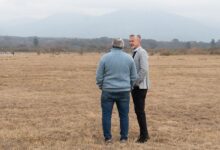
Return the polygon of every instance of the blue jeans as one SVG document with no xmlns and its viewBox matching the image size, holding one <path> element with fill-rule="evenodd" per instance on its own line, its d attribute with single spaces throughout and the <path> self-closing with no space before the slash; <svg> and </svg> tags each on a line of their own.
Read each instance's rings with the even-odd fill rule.
<svg viewBox="0 0 220 150">
<path fill-rule="evenodd" d="M 116 103 L 119 114 L 120 120 L 120 131 L 121 139 L 127 139 L 128 137 L 128 133 L 129 119 L 128 115 L 129 111 L 129 106 L 130 96 L 129 91 L 123 92 L 112 92 L 102 91 L 101 99 L 102 115 L 102 122 L 103 132 L 105 139 L 109 139 L 112 138 L 111 131 L 111 123 L 112 111 L 114 103 L 115 101 Z"/>
</svg>

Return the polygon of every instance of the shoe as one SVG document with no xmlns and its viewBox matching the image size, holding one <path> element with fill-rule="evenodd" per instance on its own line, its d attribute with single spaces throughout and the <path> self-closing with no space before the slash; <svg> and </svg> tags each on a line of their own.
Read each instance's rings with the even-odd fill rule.
<svg viewBox="0 0 220 150">
<path fill-rule="evenodd" d="M 111 144 L 112 143 L 112 139 L 110 138 L 105 138 L 105 143 L 107 144 Z"/>
<path fill-rule="evenodd" d="M 120 143 L 126 143 L 127 141 L 127 139 L 120 139 Z"/>
<path fill-rule="evenodd" d="M 136 143 L 143 143 L 147 142 L 150 138 L 149 136 L 145 137 L 141 137 L 141 136 L 137 139 Z"/>
</svg>

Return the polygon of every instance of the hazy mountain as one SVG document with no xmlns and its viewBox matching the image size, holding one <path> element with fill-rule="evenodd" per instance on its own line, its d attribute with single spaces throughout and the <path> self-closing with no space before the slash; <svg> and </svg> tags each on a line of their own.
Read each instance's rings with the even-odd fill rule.
<svg viewBox="0 0 220 150">
<path fill-rule="evenodd" d="M 42 20 L 33 21 L 30 23 L 22 23 L 22 22 L 14 24 L 13 23 L 2 25 L 0 25 L 0 35 L 32 36 L 57 37 L 70 37 L 89 38 L 104 37 L 102 36 L 113 37 L 120 37 L 127 38 L 129 34 L 133 33 L 137 33 L 141 34 L 144 38 L 160 40 L 170 40 L 174 38 L 177 38 L 181 40 L 194 40 L 209 41 L 213 38 L 219 38 L 220 33 L 220 29 L 215 29 L 204 25 L 191 19 L 169 13 L 159 12 L 118 11 L 106 15 L 100 16 L 88 16 L 77 14 L 60 14 L 54 15 Z"/>
</svg>

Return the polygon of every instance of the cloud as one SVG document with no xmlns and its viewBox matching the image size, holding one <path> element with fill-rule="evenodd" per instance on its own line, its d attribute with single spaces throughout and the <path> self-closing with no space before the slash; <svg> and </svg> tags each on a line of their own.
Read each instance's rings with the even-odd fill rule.
<svg viewBox="0 0 220 150">
<path fill-rule="evenodd" d="M 220 18 L 216 16 L 220 13 L 219 5 L 220 7 L 220 1 L 216 0 L 156 0 L 137 0 L 133 1 L 123 0 L 0 0 L 0 21 L 4 21 L 22 18 L 30 18 L 37 19 L 44 18 L 51 15 L 61 13 L 66 13 L 75 12 L 84 14 L 95 15 L 99 15 L 107 13 L 116 10 L 125 9 L 129 9 L 149 11 L 164 11 L 174 13 L 180 15 L 198 19 L 203 20 L 203 19 L 208 20 L 216 20 L 220 22 Z"/>
</svg>

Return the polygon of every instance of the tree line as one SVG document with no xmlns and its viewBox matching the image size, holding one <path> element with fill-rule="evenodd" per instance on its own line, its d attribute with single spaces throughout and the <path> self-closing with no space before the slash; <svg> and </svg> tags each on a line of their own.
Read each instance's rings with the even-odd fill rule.
<svg viewBox="0 0 220 150">
<path fill-rule="evenodd" d="M 0 52 L 36 52 L 40 53 L 45 52 L 77 52 L 81 53 L 86 52 L 103 52 L 108 51 L 111 47 L 112 38 L 104 37 L 90 39 L 70 38 L 53 38 L 35 37 L 37 36 L 31 37 L 26 37 L 4 36 L 0 36 Z M 185 53 L 189 52 L 190 53 L 195 52 L 193 53 L 200 52 L 198 53 L 207 52 L 216 54 L 220 54 L 220 40 L 210 39 L 210 42 L 194 41 L 181 41 L 176 38 L 170 41 L 159 41 L 152 39 L 142 39 L 142 46 L 146 49 L 152 54 L 157 53 L 163 53 L 168 55 L 174 53 Z M 125 50 L 129 50 L 129 43 L 128 39 L 124 39 L 125 41 Z"/>
</svg>

